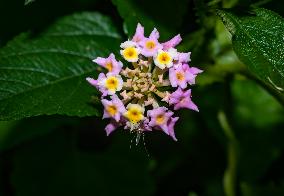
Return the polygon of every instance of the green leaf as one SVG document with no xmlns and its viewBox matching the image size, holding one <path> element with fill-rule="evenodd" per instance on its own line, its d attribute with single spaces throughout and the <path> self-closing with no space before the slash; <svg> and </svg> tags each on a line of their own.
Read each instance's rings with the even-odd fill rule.
<svg viewBox="0 0 284 196">
<path fill-rule="evenodd" d="M 0 51 L 0 120 L 13 120 L 32 116 L 57 114 L 73 116 L 85 116 L 98 115 L 98 111 L 90 104 L 92 95 L 97 91 L 87 83 L 85 77 L 97 75 L 98 67 L 91 60 L 98 56 L 107 56 L 109 53 L 117 50 L 120 42 L 120 36 L 114 26 L 110 19 L 97 13 L 91 13 L 85 12 L 85 13 L 68 16 L 58 21 L 38 38 L 30 39 L 29 34 L 22 34 L 16 38 Z"/>
<path fill-rule="evenodd" d="M 177 28 L 179 28 L 182 24 L 184 16 L 185 15 L 188 2 L 188 0 L 182 0 L 177 3 L 171 0 L 158 0 L 154 1 L 150 0 L 139 1 L 131 0 L 112 0 L 113 4 L 117 7 L 119 13 L 123 19 L 125 23 L 125 30 L 127 34 L 132 36 L 135 32 L 136 27 L 137 23 L 141 23 L 145 28 L 146 34 L 150 33 L 154 27 L 160 31 L 160 35 L 162 39 L 169 39 L 169 36 L 173 36 L 177 32 Z"/>
<path fill-rule="evenodd" d="M 268 10 L 260 8 L 252 8 L 252 10 L 248 13 L 240 15 L 228 10 L 218 10 L 217 14 L 222 18 L 223 22 L 232 35 L 232 40 L 233 48 L 241 61 L 255 74 L 263 81 L 273 86 L 278 93 L 283 93 L 284 89 L 284 20 L 277 14 Z"/>
</svg>

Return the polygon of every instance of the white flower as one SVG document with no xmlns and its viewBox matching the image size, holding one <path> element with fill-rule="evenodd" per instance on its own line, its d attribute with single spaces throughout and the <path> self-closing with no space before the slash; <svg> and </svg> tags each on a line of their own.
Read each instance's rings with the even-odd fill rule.
<svg viewBox="0 0 284 196">
<path fill-rule="evenodd" d="M 120 91 L 122 89 L 123 85 L 123 81 L 120 75 L 117 75 L 107 74 L 107 77 L 98 82 L 99 85 L 104 87 L 107 91 L 109 95 L 111 95 L 115 94 L 116 91 Z"/>
<path fill-rule="evenodd" d="M 155 65 L 159 67 L 161 69 L 169 68 L 173 66 L 173 59 L 174 61 L 177 57 L 177 50 L 173 48 L 171 48 L 167 51 L 166 51 L 159 49 L 157 54 L 155 55 L 154 60 Z"/>
</svg>

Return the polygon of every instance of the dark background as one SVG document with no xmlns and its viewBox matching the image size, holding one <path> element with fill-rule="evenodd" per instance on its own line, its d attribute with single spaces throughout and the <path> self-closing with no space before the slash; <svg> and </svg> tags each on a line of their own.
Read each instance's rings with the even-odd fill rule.
<svg viewBox="0 0 284 196">
<path fill-rule="evenodd" d="M 9 122 L 0 122 L 0 195 L 9 196 L 16 196 L 99 195 L 146 195 L 155 195 L 220 196 L 224 195 L 223 186 L 223 175 L 228 166 L 227 155 L 229 141 L 221 128 L 218 113 L 222 110 L 228 111 L 230 124 L 236 136 L 238 153 L 236 185 L 237 195 L 252 196 L 260 196 L 264 195 L 279 196 L 284 195 L 284 139 L 284 112 L 282 106 L 263 89 L 253 82 L 233 76 L 226 76 L 225 80 L 195 87 L 194 100 L 199 107 L 200 112 L 186 111 L 179 112 L 181 117 L 176 128 L 176 134 L 179 141 L 175 142 L 160 132 L 153 132 L 145 134 L 145 141 L 146 151 L 142 142 L 137 146 L 130 143 L 133 136 L 126 131 L 120 129 L 107 138 L 103 128 L 108 122 L 95 117 L 82 118 L 58 116 L 44 116 Z M 36 36 L 59 17 L 81 11 L 98 11 L 113 18 L 118 29 L 123 33 L 122 20 L 116 8 L 109 0 L 36 0 L 24 7 L 24 0 L 0 0 L 0 47 L 4 45 L 15 36 L 24 31 L 29 31 Z M 181 25 L 174 30 L 184 36 L 190 33 L 200 30 L 203 25 L 197 10 L 198 1 L 188 0 L 186 6 L 186 12 Z M 206 59 L 215 61 L 208 47 L 204 52 L 195 54 L 193 61 L 198 67 Z M 275 0 L 261 5 L 283 15 L 284 5 L 283 1 Z M 155 12 L 150 9 L 152 1 L 136 1 L 144 12 L 150 15 L 155 16 Z M 216 39 L 213 28 L 209 25 L 204 42 Z M 238 2 L 236 9 L 242 10 L 255 1 L 243 1 Z M 174 7 L 179 1 L 160 1 L 155 3 L 171 3 Z M 204 14 L 208 18 L 216 16 L 209 10 Z M 164 19 L 160 16 L 156 16 L 159 21 Z M 175 17 L 174 12 L 171 17 Z"/>
</svg>

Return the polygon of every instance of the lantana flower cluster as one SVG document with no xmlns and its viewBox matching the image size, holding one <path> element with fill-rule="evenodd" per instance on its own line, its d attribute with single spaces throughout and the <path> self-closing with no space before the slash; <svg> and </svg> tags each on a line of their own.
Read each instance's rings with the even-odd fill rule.
<svg viewBox="0 0 284 196">
<path fill-rule="evenodd" d="M 195 84 L 195 77 L 203 71 L 189 65 L 190 59 L 190 52 L 185 53 L 177 51 L 176 47 L 182 40 L 179 34 L 168 41 L 163 43 L 158 42 L 159 32 L 155 28 L 151 33 L 149 37 L 144 37 L 144 27 L 138 24 L 135 35 L 129 40 L 120 44 L 120 53 L 126 63 L 117 60 L 114 54 L 110 54 L 107 58 L 99 57 L 92 61 L 105 69 L 105 72 L 99 74 L 97 79 L 87 77 L 87 81 L 101 92 L 102 96 L 102 103 L 104 107 L 104 111 L 103 118 L 109 118 L 110 122 L 105 128 L 107 136 L 116 129 L 122 126 L 132 132 L 142 133 L 148 131 L 160 130 L 170 136 L 176 141 L 174 127 L 179 118 L 174 115 L 174 111 L 185 108 L 198 111 L 198 108 L 191 99 L 192 95 L 190 86 Z"/>
</svg>

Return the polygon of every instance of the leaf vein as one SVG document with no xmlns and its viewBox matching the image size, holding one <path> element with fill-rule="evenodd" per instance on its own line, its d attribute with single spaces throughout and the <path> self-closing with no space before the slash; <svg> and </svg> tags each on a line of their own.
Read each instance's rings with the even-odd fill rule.
<svg viewBox="0 0 284 196">
<path fill-rule="evenodd" d="M 12 70 L 21 71 L 25 71 L 39 73 L 45 74 L 51 76 L 55 78 L 56 78 L 60 77 L 58 75 L 51 72 L 45 70 L 41 70 L 32 68 L 18 67 L 0 67 L 0 70 Z"/>
</svg>

